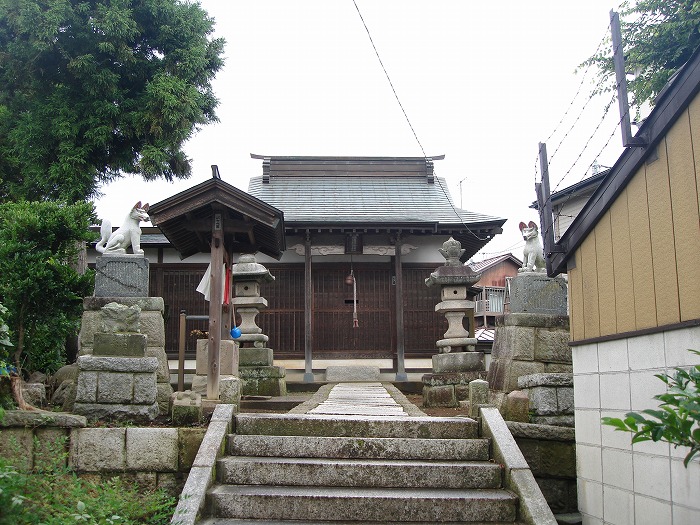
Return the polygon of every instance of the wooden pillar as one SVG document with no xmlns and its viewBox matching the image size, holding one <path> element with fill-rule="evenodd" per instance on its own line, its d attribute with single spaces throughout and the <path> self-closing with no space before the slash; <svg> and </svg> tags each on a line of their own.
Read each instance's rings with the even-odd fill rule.
<svg viewBox="0 0 700 525">
<path fill-rule="evenodd" d="M 313 383 L 314 379 L 312 363 L 313 334 L 312 329 L 313 287 L 311 267 L 312 266 L 311 245 L 310 233 L 307 229 L 305 243 L 305 318 L 305 364 L 304 383 Z"/>
<path fill-rule="evenodd" d="M 395 263 L 395 279 L 396 283 L 395 288 L 396 322 L 396 338 L 397 362 L 396 381 L 407 381 L 407 375 L 405 369 L 404 327 L 403 290 L 402 260 L 401 247 L 401 234 L 399 231 L 396 236 L 394 261 Z"/>
<path fill-rule="evenodd" d="M 223 262 L 225 250 L 224 245 L 224 214 L 222 209 L 215 209 L 212 222 L 211 259 L 210 292 L 209 318 L 208 363 L 207 394 L 207 400 L 219 400 L 220 359 L 221 325 L 222 315 L 222 276 Z"/>
</svg>

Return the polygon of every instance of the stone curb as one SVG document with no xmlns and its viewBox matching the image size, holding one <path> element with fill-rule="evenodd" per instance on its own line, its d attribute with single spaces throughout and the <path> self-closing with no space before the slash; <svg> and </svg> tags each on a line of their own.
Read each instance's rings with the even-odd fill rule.
<svg viewBox="0 0 700 525">
<path fill-rule="evenodd" d="M 518 389 L 531 388 L 540 386 L 551 387 L 573 387 L 573 374 L 563 373 L 538 373 L 521 376 L 518 379 Z"/>
<path fill-rule="evenodd" d="M 69 428 L 78 427 L 78 428 L 87 426 L 87 419 L 83 416 L 68 413 L 58 412 L 40 412 L 17 410 L 8 410 L 0 422 L 0 427 L 32 427 L 30 428 L 49 426 L 55 426 Z"/>
<path fill-rule="evenodd" d="M 551 441 L 565 441 L 567 442 L 575 440 L 575 432 L 574 428 L 568 427 L 547 425 L 507 421 L 506 425 L 513 435 L 515 437 L 531 439 L 539 439 Z"/>
<path fill-rule="evenodd" d="M 218 404 L 215 408 L 208 428 L 192 466 L 171 521 L 171 525 L 194 525 L 204 509 L 207 491 L 215 478 L 216 460 L 223 454 L 226 437 L 231 430 L 234 415 L 236 411 L 236 406 L 229 404 Z"/>
<path fill-rule="evenodd" d="M 80 371 L 104 371 L 111 372 L 118 371 L 121 373 L 152 373 L 157 371 L 158 367 L 158 359 L 154 357 L 96 357 L 92 355 L 84 355 L 77 358 L 78 366 Z"/>
<path fill-rule="evenodd" d="M 492 442 L 494 460 L 504 466 L 505 483 L 508 488 L 519 496 L 519 520 L 529 525 L 557 525 L 557 522 L 546 501 L 521 451 L 497 408 L 493 407 L 480 407 L 482 436 L 491 438 Z"/>
<path fill-rule="evenodd" d="M 313 394 L 311 398 L 292 409 L 287 414 L 305 414 L 309 411 L 317 407 L 327 399 L 330 392 L 336 384 L 334 383 L 330 383 L 322 386 Z"/>
<path fill-rule="evenodd" d="M 409 401 L 401 391 L 391 383 L 382 383 L 382 385 L 388 392 L 391 396 L 403 409 L 409 416 L 425 416 L 427 415 L 415 405 Z"/>
</svg>

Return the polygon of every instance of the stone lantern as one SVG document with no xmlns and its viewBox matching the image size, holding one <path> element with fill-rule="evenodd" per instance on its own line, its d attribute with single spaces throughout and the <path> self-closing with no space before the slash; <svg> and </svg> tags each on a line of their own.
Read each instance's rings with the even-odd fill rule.
<svg viewBox="0 0 700 525">
<path fill-rule="evenodd" d="M 273 365 L 273 350 L 267 347 L 268 337 L 256 323 L 256 318 L 259 312 L 267 308 L 269 302 L 259 294 L 261 284 L 275 280 L 266 267 L 256 261 L 255 256 L 251 254 L 242 254 L 237 263 L 232 266 L 232 277 L 234 285 L 234 297 L 231 301 L 241 318 L 239 327 L 241 334 L 237 340 L 241 346 L 239 350 L 239 375 L 244 380 L 243 395 L 268 395 L 275 396 L 286 395 L 285 368 Z"/>
<path fill-rule="evenodd" d="M 425 406 L 458 406 L 460 400 L 468 400 L 468 385 L 471 380 L 483 378 L 485 374 L 484 353 L 475 351 L 477 340 L 470 333 L 464 326 L 464 317 L 474 310 L 474 302 L 467 300 L 467 289 L 480 279 L 480 275 L 461 263 L 460 257 L 464 252 L 459 241 L 450 238 L 439 251 L 446 260 L 445 264 L 434 271 L 425 281 L 427 286 L 439 285 L 441 289 L 441 301 L 435 307 L 435 311 L 444 313 L 448 323 L 448 328 L 443 337 L 435 343 L 440 353 L 432 357 L 433 373 L 423 375 L 423 397 Z"/>
</svg>

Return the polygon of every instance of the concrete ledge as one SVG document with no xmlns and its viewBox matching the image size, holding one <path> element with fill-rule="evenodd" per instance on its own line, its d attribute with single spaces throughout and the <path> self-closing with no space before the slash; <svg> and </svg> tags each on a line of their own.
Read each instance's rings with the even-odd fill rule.
<svg viewBox="0 0 700 525">
<path fill-rule="evenodd" d="M 568 442 L 575 441 L 575 432 L 573 428 L 558 426 L 545 425 L 507 421 L 506 425 L 514 437 L 533 439 L 542 439 L 552 441 L 566 441 Z"/>
<path fill-rule="evenodd" d="M 208 428 L 194 461 L 171 521 L 171 525 L 194 525 L 204 509 L 207 491 L 215 479 L 216 473 L 216 461 L 224 452 L 226 436 L 230 433 L 234 415 L 236 411 L 235 405 L 225 404 L 219 404 L 215 408 Z"/>
<path fill-rule="evenodd" d="M 493 456 L 495 461 L 503 465 L 505 470 L 505 485 L 519 496 L 519 520 L 529 525 L 558 525 L 521 451 L 497 408 L 493 407 L 480 407 L 482 436 L 492 439 Z"/>
<path fill-rule="evenodd" d="M 326 381 L 333 382 L 375 382 L 379 380 L 380 374 L 380 370 L 378 367 L 366 366 L 328 366 L 325 375 Z"/>
<path fill-rule="evenodd" d="M 40 412 L 17 410 L 8 410 L 0 421 L 0 427 L 29 427 L 33 428 L 49 426 L 71 428 L 78 427 L 85 427 L 87 424 L 87 419 L 83 416 L 60 412 Z"/>
</svg>

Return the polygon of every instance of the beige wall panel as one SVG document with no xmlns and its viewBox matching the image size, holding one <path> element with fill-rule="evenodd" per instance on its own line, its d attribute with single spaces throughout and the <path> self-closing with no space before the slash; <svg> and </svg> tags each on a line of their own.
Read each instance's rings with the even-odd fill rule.
<svg viewBox="0 0 700 525">
<path fill-rule="evenodd" d="M 571 339 L 575 341 L 585 339 L 583 327 L 583 294 L 582 271 L 581 251 L 580 248 L 575 253 L 576 267 L 568 272 L 569 282 L 568 286 L 569 296 L 570 330 Z"/>
<path fill-rule="evenodd" d="M 580 247 L 582 266 L 582 279 L 585 284 L 583 288 L 583 310 L 584 336 L 586 339 L 600 336 L 599 298 L 597 276 L 596 254 L 595 229 L 585 239 Z"/>
<path fill-rule="evenodd" d="M 700 139 L 698 138 L 700 135 L 700 95 L 697 95 L 689 107 L 689 118 L 691 130 L 693 138 L 693 145 L 694 161 L 696 177 L 696 195 L 697 193 L 700 208 Z"/>
<path fill-rule="evenodd" d="M 700 129 L 695 129 L 692 137 L 689 116 L 687 112 L 682 115 L 666 136 L 673 219 L 674 238 L 680 310 L 680 320 L 683 321 L 700 318 L 700 250 L 700 215 L 698 209 L 697 187 L 696 180 L 697 176 L 693 154 L 694 148 L 700 148 Z"/>
<path fill-rule="evenodd" d="M 626 188 L 628 203 L 629 230 L 633 280 L 635 284 L 634 305 L 636 329 L 656 327 L 656 312 L 655 289 L 652 260 L 645 173 L 644 167 L 630 180 Z"/>
<path fill-rule="evenodd" d="M 680 322 L 680 314 L 678 290 L 678 282 L 675 257 L 675 244 L 668 167 L 668 160 L 665 139 L 658 146 L 658 160 L 647 165 L 646 172 L 649 212 L 649 221 L 651 237 L 654 279 L 657 313 L 657 322 L 659 326 Z"/>
<path fill-rule="evenodd" d="M 615 293 L 615 314 L 617 326 L 617 333 L 629 332 L 636 329 L 635 312 L 635 286 L 633 278 L 628 205 L 627 190 L 625 189 L 612 205 L 609 211 L 611 222 L 612 250 L 614 269 Z M 643 289 L 647 288 L 639 286 Z"/>
<path fill-rule="evenodd" d="M 598 286 L 599 322 L 601 336 L 615 334 L 617 330 L 616 315 L 616 285 L 614 274 L 613 252 L 610 216 L 608 211 L 601 219 L 595 227 L 595 245 Z"/>
</svg>

